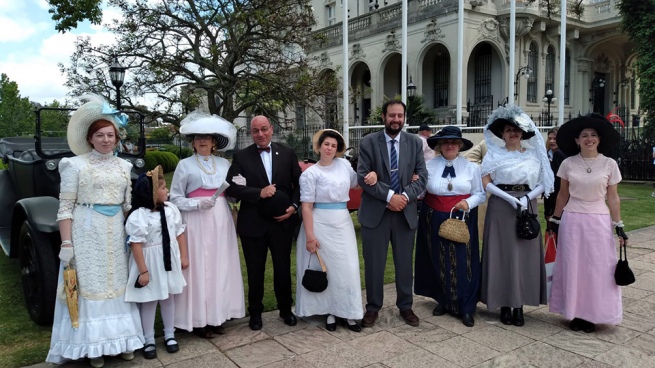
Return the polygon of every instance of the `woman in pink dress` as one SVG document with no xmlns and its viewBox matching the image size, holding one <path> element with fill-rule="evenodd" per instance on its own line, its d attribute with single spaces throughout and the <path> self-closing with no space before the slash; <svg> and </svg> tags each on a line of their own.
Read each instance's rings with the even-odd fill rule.
<svg viewBox="0 0 655 368">
<path fill-rule="evenodd" d="M 573 119 L 562 126 L 557 135 L 557 144 L 569 157 L 562 162 L 557 174 L 562 180 L 553 216 L 550 220 L 558 236 L 558 246 L 550 299 L 550 311 L 564 315 L 570 322 L 571 331 L 595 332 L 595 324 L 619 324 L 622 320 L 622 308 L 621 291 L 613 276 L 617 261 L 616 249 L 613 228 L 618 236 L 621 245 L 627 242 L 620 213 L 620 202 L 617 189 L 621 176 L 617 163 L 611 158 L 604 156 L 619 141 L 620 135 L 604 117 L 594 114 Z"/>
<path fill-rule="evenodd" d="M 230 164 L 226 159 L 212 155 L 216 151 L 225 151 L 234 147 L 237 131 L 231 123 L 217 116 L 198 113 L 192 113 L 181 122 L 180 133 L 191 139 L 195 154 L 179 162 L 174 174 L 171 186 L 170 199 L 181 211 L 186 230 L 189 259 L 189 267 L 183 271 L 187 284 L 182 293 L 175 295 L 175 327 L 194 332 L 201 337 L 208 338 L 224 333 L 223 322 L 232 318 L 245 317 L 244 291 L 240 265 L 237 239 L 231 212 L 227 201 L 222 193 L 218 196 L 213 196 L 225 181 Z"/>
</svg>

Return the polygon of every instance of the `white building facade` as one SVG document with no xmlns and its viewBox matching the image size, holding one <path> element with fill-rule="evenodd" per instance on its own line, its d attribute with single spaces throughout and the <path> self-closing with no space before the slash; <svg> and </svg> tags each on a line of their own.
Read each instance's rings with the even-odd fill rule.
<svg viewBox="0 0 655 368">
<path fill-rule="evenodd" d="M 615 0 L 584 0 L 580 7 L 582 15 L 570 10 L 567 18 L 566 55 L 560 55 L 560 15 L 548 13 L 543 1 L 516 0 L 516 29 L 515 70 L 509 70 L 509 26 L 510 0 L 464 0 L 463 60 L 457 60 L 457 43 L 458 0 L 413 0 L 408 2 L 407 69 L 408 80 L 417 86 L 416 94 L 424 97 L 424 105 L 434 110 L 438 119 L 435 124 L 456 122 L 457 91 L 457 66 L 463 64 L 462 123 L 471 127 L 484 126 L 488 113 L 511 98 L 542 126 L 556 125 L 560 113 L 567 117 L 590 112 L 618 115 L 628 127 L 633 124 L 631 116 L 639 111 L 638 82 L 635 71 L 636 56 L 633 45 L 621 30 L 621 20 Z M 349 126 L 361 126 L 383 100 L 401 94 L 401 0 L 312 0 L 317 23 L 312 32 L 321 34 L 323 41 L 308 52 L 316 57 L 324 73 L 333 73 L 341 81 L 343 67 L 347 68 L 350 88 L 349 109 Z M 327 97 L 324 118 L 307 113 L 306 123 L 342 125 L 340 90 Z M 348 66 L 343 66 L 342 25 L 342 3 L 347 3 L 349 16 Z M 558 103 L 550 104 L 551 119 L 547 118 L 548 104 L 543 101 L 547 90 L 553 91 L 556 99 L 564 99 L 564 111 L 557 111 Z M 515 96 L 508 96 L 510 77 L 513 73 L 516 79 Z M 558 96 L 561 72 L 565 74 L 564 96 Z M 560 70 L 560 57 L 566 58 L 566 70 Z"/>
</svg>

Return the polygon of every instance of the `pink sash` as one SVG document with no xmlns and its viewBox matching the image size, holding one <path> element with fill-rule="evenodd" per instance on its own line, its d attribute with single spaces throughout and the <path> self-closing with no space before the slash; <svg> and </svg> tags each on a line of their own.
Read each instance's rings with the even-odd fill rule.
<svg viewBox="0 0 655 368">
<path fill-rule="evenodd" d="M 217 189 L 207 189 L 199 188 L 187 194 L 187 198 L 202 197 L 210 197 L 215 193 Z M 224 196 L 224 193 L 222 193 L 218 196 Z"/>
</svg>

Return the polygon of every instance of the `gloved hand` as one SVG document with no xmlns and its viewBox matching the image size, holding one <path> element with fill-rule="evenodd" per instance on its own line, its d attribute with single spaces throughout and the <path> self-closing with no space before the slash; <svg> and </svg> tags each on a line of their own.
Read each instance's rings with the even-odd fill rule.
<svg viewBox="0 0 655 368">
<path fill-rule="evenodd" d="M 246 185 L 246 178 L 240 174 L 236 176 L 233 176 L 232 178 L 232 182 L 237 185 L 247 186 Z"/>
<path fill-rule="evenodd" d="M 561 218 L 557 216 L 552 216 L 549 220 L 550 226 L 550 230 L 551 230 L 556 234 L 558 234 L 559 228 L 559 226 Z"/>
<path fill-rule="evenodd" d="M 522 197 L 519 200 L 521 206 L 521 210 L 523 211 L 527 211 L 528 209 L 528 205 L 529 199 L 527 195 Z"/>
<path fill-rule="evenodd" d="M 615 229 L 617 236 L 624 239 L 624 241 L 626 241 L 628 240 L 628 236 L 624 233 L 623 227 L 616 226 Z"/>
<path fill-rule="evenodd" d="M 200 200 L 198 204 L 198 209 L 203 210 L 207 210 L 212 208 L 215 206 L 216 200 L 211 198 L 207 198 Z"/>
<path fill-rule="evenodd" d="M 64 264 L 66 266 L 69 264 L 74 257 L 74 251 L 72 246 L 62 246 L 59 253 L 59 258 Z"/>
<path fill-rule="evenodd" d="M 499 197 L 503 199 L 509 203 L 514 209 L 517 209 L 517 206 L 520 205 L 520 201 L 516 198 L 503 191 L 496 186 L 492 183 L 488 183 L 486 187 L 486 191 Z"/>
</svg>

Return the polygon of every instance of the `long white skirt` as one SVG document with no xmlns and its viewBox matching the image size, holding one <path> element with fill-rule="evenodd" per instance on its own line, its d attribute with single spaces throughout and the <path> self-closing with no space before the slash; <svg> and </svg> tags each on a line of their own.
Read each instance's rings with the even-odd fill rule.
<svg viewBox="0 0 655 368">
<path fill-rule="evenodd" d="M 360 278 L 359 260 L 356 237 L 351 217 L 347 209 L 318 209 L 313 209 L 314 233 L 320 245 L 319 253 L 327 269 L 328 286 L 325 291 L 318 293 L 308 291 L 302 285 L 302 278 L 308 266 L 310 255 L 305 246 L 306 242 L 306 234 L 302 226 L 297 243 L 297 275 L 296 298 L 296 315 L 301 316 L 306 316 L 332 314 L 338 317 L 349 319 L 361 319 L 363 315 L 362 296 Z M 311 268 L 317 270 L 321 268 L 316 256 L 311 256 Z"/>
</svg>

